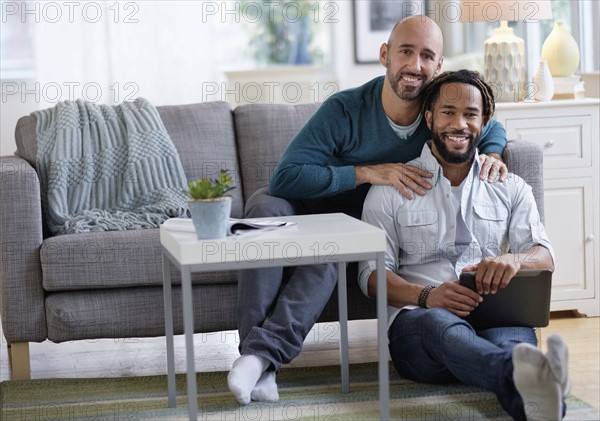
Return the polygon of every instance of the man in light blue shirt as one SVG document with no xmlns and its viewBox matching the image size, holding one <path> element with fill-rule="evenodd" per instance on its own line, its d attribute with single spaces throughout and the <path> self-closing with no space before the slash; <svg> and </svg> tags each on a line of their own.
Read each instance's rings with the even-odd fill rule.
<svg viewBox="0 0 600 421">
<path fill-rule="evenodd" d="M 570 389 L 567 372 L 567 348 L 558 336 L 548 338 L 548 354 L 544 355 L 536 346 L 535 330 L 524 327 L 504 327 L 476 330 L 463 319 L 486 297 L 507 285 L 520 269 L 554 269 L 553 252 L 538 213 L 530 187 L 518 176 L 510 174 L 505 183 L 487 183 L 479 178 L 480 164 L 476 153 L 481 131 L 494 113 L 493 93 L 477 73 L 463 70 L 444 73 L 430 83 L 424 94 L 424 115 L 432 134 L 432 141 L 424 146 L 420 157 L 409 163 L 433 173 L 432 188 L 424 195 L 408 200 L 391 186 L 372 186 L 364 203 L 363 220 L 384 229 L 387 235 L 386 274 L 388 289 L 389 347 L 393 363 L 401 376 L 420 382 L 439 383 L 459 380 L 494 392 L 505 411 L 517 420 L 559 420 L 565 413 L 564 400 Z M 376 293 L 375 262 L 363 262 L 360 266 L 359 282 L 364 294 L 373 297 Z M 477 293 L 457 282 L 461 271 L 476 271 Z"/>
</svg>

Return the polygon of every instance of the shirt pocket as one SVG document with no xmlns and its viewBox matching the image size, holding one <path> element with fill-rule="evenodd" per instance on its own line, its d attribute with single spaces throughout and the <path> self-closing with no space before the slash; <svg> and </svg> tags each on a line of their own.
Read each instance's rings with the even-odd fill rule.
<svg viewBox="0 0 600 421">
<path fill-rule="evenodd" d="M 474 203 L 473 207 L 475 215 L 474 222 L 474 234 L 475 238 L 484 248 L 488 249 L 501 251 L 504 239 L 507 238 L 508 217 L 509 213 L 507 209 L 500 204 L 493 205 L 489 204 Z"/>
<path fill-rule="evenodd" d="M 421 251 L 426 250 L 430 250 L 437 246 L 439 240 L 439 231 L 438 214 L 437 210 L 411 210 L 409 211 L 402 211 L 397 214 L 397 222 L 401 228 L 401 246 L 405 251 L 412 250 L 416 250 Z"/>
</svg>

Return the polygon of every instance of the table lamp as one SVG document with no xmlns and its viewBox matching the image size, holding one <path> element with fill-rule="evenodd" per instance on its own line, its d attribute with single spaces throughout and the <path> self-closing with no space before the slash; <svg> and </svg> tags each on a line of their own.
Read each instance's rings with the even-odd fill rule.
<svg viewBox="0 0 600 421">
<path fill-rule="evenodd" d="M 527 62 L 525 58 L 525 48 L 523 39 L 515 35 L 512 28 L 508 27 L 507 21 L 516 21 L 533 22 L 543 19 L 552 19 L 552 12 L 550 0 L 461 0 L 461 22 L 500 22 L 500 26 L 496 28 L 493 36 L 484 42 L 484 77 L 486 81 L 494 90 L 496 101 L 501 102 L 521 101 L 526 93 L 526 74 Z"/>
</svg>

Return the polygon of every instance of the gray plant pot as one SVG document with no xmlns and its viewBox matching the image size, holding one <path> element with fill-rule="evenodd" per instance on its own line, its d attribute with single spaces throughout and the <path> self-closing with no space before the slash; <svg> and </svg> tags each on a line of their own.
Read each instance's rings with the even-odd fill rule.
<svg viewBox="0 0 600 421">
<path fill-rule="evenodd" d="M 228 224 L 231 212 L 232 200 L 231 196 L 224 196 L 224 197 L 202 200 L 189 200 L 188 203 L 198 239 L 210 239 L 223 238 L 227 236 Z"/>
</svg>

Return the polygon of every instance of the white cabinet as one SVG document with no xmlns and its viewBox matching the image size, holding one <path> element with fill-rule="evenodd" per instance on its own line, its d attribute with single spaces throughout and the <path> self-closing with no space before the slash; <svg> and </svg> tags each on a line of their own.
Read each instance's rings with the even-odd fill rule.
<svg viewBox="0 0 600 421">
<path fill-rule="evenodd" d="M 553 281 L 551 311 L 574 309 L 589 316 L 600 316 L 600 232 L 599 178 L 600 174 L 599 121 L 600 99 L 576 99 L 572 100 L 559 100 L 537 103 L 498 103 L 495 118 L 505 126 L 508 139 L 526 140 L 539 144 L 544 149 L 544 196 L 545 226 L 556 253 L 556 270 Z"/>
</svg>

